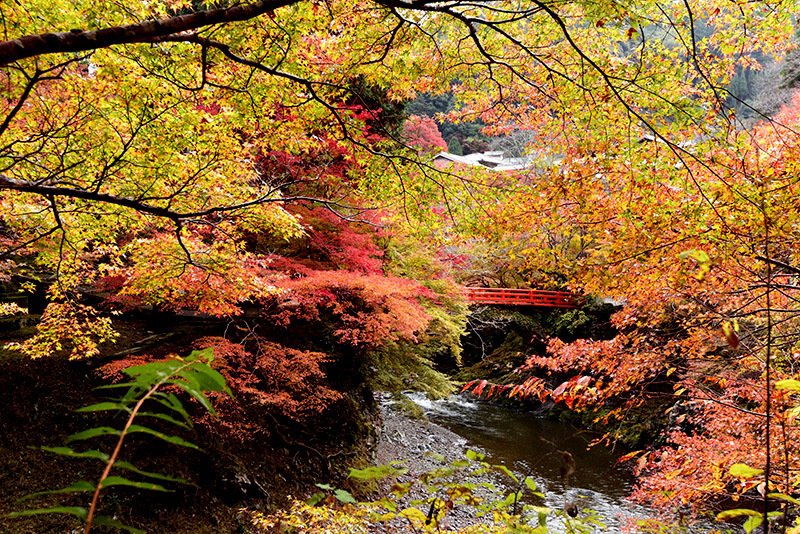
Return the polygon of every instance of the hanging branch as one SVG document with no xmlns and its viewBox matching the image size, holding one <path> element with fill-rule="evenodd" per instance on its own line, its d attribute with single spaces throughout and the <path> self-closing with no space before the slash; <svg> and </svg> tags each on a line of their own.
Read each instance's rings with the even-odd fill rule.
<svg viewBox="0 0 800 534">
<path fill-rule="evenodd" d="M 765 436 L 766 458 L 764 473 L 763 514 L 764 534 L 769 534 L 770 526 L 768 521 L 769 503 L 769 481 L 771 469 L 771 423 L 772 419 L 771 406 L 771 363 L 772 331 L 771 291 L 772 275 L 772 265 L 771 261 L 766 261 L 766 291 L 765 298 L 767 323 L 765 355 L 765 387 L 766 391 L 765 408 Z M 762 197 L 762 211 L 764 226 L 764 257 L 769 259 L 770 253 L 770 231 L 770 223 Z"/>
</svg>

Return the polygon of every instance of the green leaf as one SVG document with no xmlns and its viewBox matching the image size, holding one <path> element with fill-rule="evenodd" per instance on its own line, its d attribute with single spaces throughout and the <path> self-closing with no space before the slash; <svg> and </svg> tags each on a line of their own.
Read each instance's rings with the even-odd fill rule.
<svg viewBox="0 0 800 534">
<path fill-rule="evenodd" d="M 508 494 L 504 500 L 504 505 L 508 506 L 512 505 L 514 502 L 518 502 L 520 498 L 520 494 L 517 492 L 513 492 Z"/>
<path fill-rule="evenodd" d="M 186 381 L 179 380 L 169 381 L 169 383 L 176 385 L 185 391 L 198 401 L 205 409 L 215 417 L 217 417 L 217 413 L 211 404 L 209 400 L 204 394 L 195 380 L 189 377 L 186 377 Z"/>
<path fill-rule="evenodd" d="M 378 466 L 373 466 L 362 469 L 351 469 L 347 477 L 362 480 L 375 480 L 384 478 L 388 476 L 398 476 L 408 472 L 408 468 L 397 468 L 390 465 L 382 465 Z"/>
<path fill-rule="evenodd" d="M 794 504 L 800 506 L 800 500 L 786 494 L 780 493 L 768 493 L 768 497 L 786 501 Z"/>
<path fill-rule="evenodd" d="M 392 512 L 396 512 L 398 510 L 397 503 L 393 501 L 386 497 L 384 497 L 379 500 L 369 503 L 371 507 L 373 505 L 380 506 Z"/>
<path fill-rule="evenodd" d="M 71 457 L 86 458 L 95 458 L 104 462 L 109 461 L 109 455 L 97 450 L 93 450 L 78 452 L 68 447 L 48 447 L 44 446 L 40 449 L 53 453 Z"/>
<path fill-rule="evenodd" d="M 504 474 L 512 479 L 516 482 L 518 482 L 518 478 L 504 465 L 500 464 L 498 465 L 494 465 L 492 466 L 492 470 L 503 473 Z"/>
<path fill-rule="evenodd" d="M 405 483 L 396 483 L 391 486 L 390 491 L 398 497 L 402 497 L 409 492 L 413 482 L 409 482 Z"/>
<path fill-rule="evenodd" d="M 93 519 L 93 524 L 112 527 L 130 532 L 133 534 L 146 534 L 146 531 L 138 529 L 120 522 L 119 521 L 108 516 L 100 515 L 102 516 L 95 516 Z"/>
<path fill-rule="evenodd" d="M 759 516 L 762 514 L 760 512 L 750 509 L 730 509 L 717 514 L 716 519 L 719 520 L 725 520 L 743 516 Z"/>
<path fill-rule="evenodd" d="M 180 400 L 172 393 L 168 393 L 156 392 L 151 398 L 173 411 L 181 415 L 188 424 L 191 425 L 192 421 L 190 416 L 183 406 Z"/>
<path fill-rule="evenodd" d="M 446 458 L 442 455 L 437 453 L 430 452 L 426 452 L 424 456 L 425 457 L 429 457 L 441 462 L 445 462 Z"/>
<path fill-rule="evenodd" d="M 314 485 L 319 488 L 327 491 L 331 491 L 334 489 L 331 485 L 327 484 L 323 484 L 317 483 Z"/>
<path fill-rule="evenodd" d="M 122 431 L 109 427 L 96 427 L 68 436 L 65 441 L 67 442 L 90 439 L 96 437 L 106 435 L 120 435 Z"/>
<path fill-rule="evenodd" d="M 200 361 L 209 364 L 213 359 L 213 348 L 205 348 L 207 349 L 195 350 L 186 358 L 186 361 Z"/>
<path fill-rule="evenodd" d="M 130 411 L 126 405 L 120 403 L 110 402 L 103 402 L 76 409 L 75 412 L 85 412 L 108 411 L 112 410 L 123 411 Z"/>
<path fill-rule="evenodd" d="M 172 482 L 184 484 L 188 483 L 186 480 L 181 478 L 168 476 L 160 473 L 141 470 L 137 468 L 128 462 L 124 461 L 118 461 L 114 463 L 114 467 L 130 471 L 146 477 Z"/>
<path fill-rule="evenodd" d="M 128 433 L 145 433 L 153 436 L 170 443 L 181 446 L 201 450 L 198 446 L 179 437 L 169 435 L 138 425 L 131 425 L 128 429 Z"/>
<path fill-rule="evenodd" d="M 707 253 L 701 250 L 690 250 L 679 253 L 679 257 L 681 260 L 685 260 L 688 258 L 694 259 L 699 263 L 707 263 L 711 261 Z"/>
<path fill-rule="evenodd" d="M 136 417 L 142 416 L 146 417 L 150 417 L 159 419 L 164 420 L 182 428 L 189 430 L 191 428 L 188 424 L 178 420 L 168 415 L 160 413 L 154 412 L 138 412 Z"/>
<path fill-rule="evenodd" d="M 19 501 L 27 500 L 33 498 L 44 495 L 65 493 L 88 492 L 94 492 L 96 488 L 95 485 L 87 481 L 79 481 L 61 489 L 41 491 L 24 496 Z"/>
<path fill-rule="evenodd" d="M 128 367 L 122 371 L 130 377 L 138 377 L 136 383 L 141 385 L 144 381 L 149 383 L 148 389 L 153 385 L 159 381 L 174 374 L 184 363 L 177 359 L 163 361 L 151 362 L 145 364 Z"/>
<path fill-rule="evenodd" d="M 798 392 L 800 392 L 800 381 L 793 379 L 786 379 L 775 382 L 775 389 L 780 390 L 788 390 Z"/>
<path fill-rule="evenodd" d="M 547 517 L 549 515 L 553 512 L 550 508 L 534 506 L 532 510 L 537 513 L 538 517 L 538 522 L 541 527 L 546 527 Z"/>
<path fill-rule="evenodd" d="M 763 520 L 763 515 L 758 515 L 756 516 L 752 516 L 747 519 L 743 525 L 742 525 L 747 534 L 749 534 L 755 529 L 762 524 Z"/>
<path fill-rule="evenodd" d="M 114 389 L 128 387 L 138 386 L 137 382 L 124 382 L 126 383 L 121 383 L 109 384 L 96 387 L 95 390 L 101 390 Z"/>
<path fill-rule="evenodd" d="M 348 504 L 356 504 L 357 502 L 350 492 L 340 489 L 334 490 L 334 495 L 336 499 L 343 503 Z"/>
<path fill-rule="evenodd" d="M 737 463 L 732 465 L 729 469 L 730 474 L 733 476 L 745 478 L 751 478 L 763 474 L 763 470 L 749 467 L 749 466 L 743 463 Z"/>
<path fill-rule="evenodd" d="M 427 519 L 426 514 L 416 508 L 407 508 L 399 512 L 397 515 L 401 517 L 405 517 L 412 520 L 420 521 L 424 523 Z"/>
<path fill-rule="evenodd" d="M 325 498 L 325 494 L 320 492 L 316 492 L 306 502 L 307 505 L 311 506 L 315 506 Z"/>
<path fill-rule="evenodd" d="M 80 507 L 52 507 L 52 508 L 28 510 L 17 512 L 13 512 L 8 514 L 9 517 L 21 517 L 55 513 L 74 515 L 84 520 L 87 518 L 88 512 L 86 508 Z"/>
<path fill-rule="evenodd" d="M 471 450 L 467 450 L 465 454 L 466 458 L 473 461 L 481 461 L 483 460 L 485 456 L 484 455 Z"/>
<path fill-rule="evenodd" d="M 199 384 L 204 391 L 224 391 L 230 394 L 230 391 L 227 386 L 225 378 L 218 372 L 209 366 L 204 364 L 205 365 L 195 365 L 189 370 L 193 371 Z"/>
<path fill-rule="evenodd" d="M 117 476 L 108 476 L 102 483 L 102 488 L 114 486 L 129 486 L 147 490 L 168 492 L 172 491 L 157 484 L 146 482 L 132 481 L 123 477 Z"/>
<path fill-rule="evenodd" d="M 527 476 L 524 480 L 525 485 L 526 485 L 531 492 L 535 492 L 537 487 L 535 482 L 532 478 L 528 477 Z"/>
</svg>

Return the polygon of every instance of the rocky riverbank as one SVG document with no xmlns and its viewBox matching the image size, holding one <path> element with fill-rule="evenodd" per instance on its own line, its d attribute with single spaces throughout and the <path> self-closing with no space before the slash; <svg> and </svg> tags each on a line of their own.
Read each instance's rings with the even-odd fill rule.
<svg viewBox="0 0 800 534">
<path fill-rule="evenodd" d="M 400 408 L 405 404 L 383 396 L 379 405 L 384 427 L 380 430 L 375 463 L 383 464 L 400 460 L 409 471 L 399 482 L 417 481 L 432 470 L 445 467 L 455 460 L 463 460 L 466 449 L 486 454 L 491 464 L 503 462 L 519 476 L 526 475 L 533 477 L 545 497 L 535 497 L 525 490 L 525 503 L 549 509 L 547 525 L 551 532 L 566 532 L 573 528 L 566 525 L 568 521 L 578 520 L 590 531 L 607 533 L 635 531 L 636 521 L 652 517 L 653 512 L 630 502 L 625 498 L 632 482 L 630 475 L 615 467 L 615 456 L 601 447 L 587 449 L 588 439 L 580 430 L 565 424 L 544 419 L 529 412 L 516 411 L 500 406 L 454 399 L 444 403 L 431 403 L 421 396 L 409 395 L 417 403 L 411 406 L 422 406 L 440 420 L 468 423 L 464 426 L 457 424 L 453 428 L 466 428 L 468 433 L 459 435 L 435 423 L 410 417 Z M 497 490 L 478 493 L 479 498 L 492 501 L 504 498 L 515 487 L 513 481 L 498 471 L 487 471 L 475 477 L 460 476 L 459 481 L 493 484 Z M 471 506 L 459 505 L 448 511 L 446 528 L 453 530 L 482 521 Z M 405 532 L 394 523 L 390 529 L 382 527 L 373 531 L 378 533 Z M 445 457 L 447 462 L 438 461 L 436 454 Z M 478 444 L 486 447 L 485 451 L 480 449 Z M 429 510 L 423 506 L 421 510 L 425 513 Z"/>
<path fill-rule="evenodd" d="M 440 467 L 441 463 L 431 458 L 430 454 L 439 454 L 451 460 L 463 457 L 467 447 L 467 441 L 453 432 L 422 417 L 416 418 L 404 413 L 400 406 L 387 395 L 382 395 L 380 399 L 380 414 L 383 422 L 376 451 L 376 463 L 379 465 L 402 460 L 406 461 L 406 465 L 413 473 L 420 474 L 436 467 Z"/>
<path fill-rule="evenodd" d="M 483 455 L 483 450 L 468 444 L 467 440 L 445 428 L 422 418 L 414 418 L 404 413 L 400 406 L 386 395 L 380 399 L 380 412 L 383 423 L 375 455 L 375 464 L 381 465 L 402 461 L 402 466 L 408 469 L 407 473 L 390 481 L 384 481 L 381 486 L 381 494 L 387 494 L 392 484 L 415 481 L 416 489 L 400 502 L 401 509 L 413 499 L 445 495 L 444 491 L 424 492 L 420 479 L 438 469 L 451 466 L 453 461 L 464 460 L 467 449 Z M 442 528 L 456 530 L 485 520 L 477 516 L 477 510 L 470 506 L 458 505 L 447 511 Z M 465 468 L 453 477 L 445 480 L 493 486 L 497 489 L 496 496 L 505 489 L 498 473 L 486 472 L 476 476 L 466 476 L 477 467 L 473 463 L 472 468 Z M 376 525 L 372 531 L 376 533 L 404 532 L 408 521 L 397 519 L 381 525 Z M 476 491 L 476 496 L 481 499 L 491 499 L 493 494 L 485 487 L 479 487 Z M 427 515 L 428 510 L 420 508 Z"/>
</svg>

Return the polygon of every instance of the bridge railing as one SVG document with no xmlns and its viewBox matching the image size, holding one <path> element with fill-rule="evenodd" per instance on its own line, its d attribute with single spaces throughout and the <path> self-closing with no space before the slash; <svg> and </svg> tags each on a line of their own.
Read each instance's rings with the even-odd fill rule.
<svg viewBox="0 0 800 534">
<path fill-rule="evenodd" d="M 558 291 L 551 291 L 527 289 L 464 287 L 465 293 L 470 302 L 486 304 L 515 305 L 567 308 L 577 308 L 581 303 L 582 296 L 573 293 Z"/>
</svg>

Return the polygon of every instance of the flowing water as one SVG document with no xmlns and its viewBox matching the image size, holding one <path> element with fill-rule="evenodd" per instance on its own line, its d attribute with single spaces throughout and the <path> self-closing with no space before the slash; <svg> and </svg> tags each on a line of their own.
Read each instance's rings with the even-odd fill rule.
<svg viewBox="0 0 800 534">
<path fill-rule="evenodd" d="M 606 525 L 602 532 L 620 532 L 624 525 L 628 525 L 627 532 L 636 531 L 630 527 L 637 519 L 652 517 L 652 512 L 627 500 L 634 483 L 633 476 L 622 467 L 615 465 L 617 456 L 601 445 L 588 448 L 591 437 L 573 426 L 543 418 L 531 413 L 496 404 L 478 400 L 470 396 L 458 396 L 442 401 L 431 401 L 419 394 L 409 394 L 409 398 L 425 410 L 430 420 L 465 438 L 469 444 L 485 451 L 489 462 L 506 464 L 516 475 L 531 476 L 536 482 L 538 488 L 546 494 L 546 506 L 561 509 L 566 502 L 574 502 L 581 508 L 588 508 L 597 511 Z M 575 463 L 575 471 L 569 478 L 566 488 L 562 485 L 560 473 L 563 464 L 561 451 L 570 453 Z"/>
</svg>

